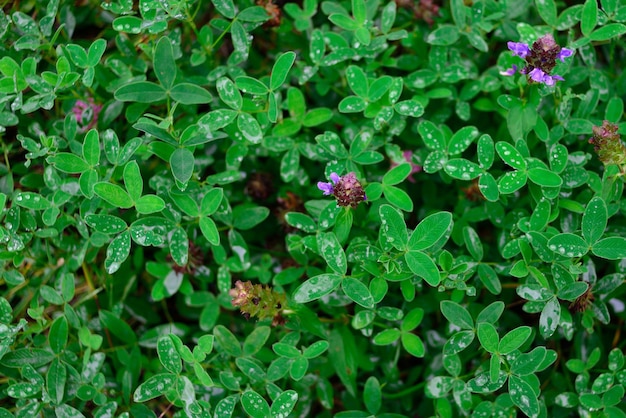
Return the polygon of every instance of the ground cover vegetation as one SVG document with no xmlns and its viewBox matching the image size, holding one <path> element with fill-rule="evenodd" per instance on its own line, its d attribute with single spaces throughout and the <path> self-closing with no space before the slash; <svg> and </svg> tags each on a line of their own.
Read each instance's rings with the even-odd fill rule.
<svg viewBox="0 0 626 418">
<path fill-rule="evenodd" d="M 626 250 L 625 147 L 620 136 L 624 131 L 626 1 L 620 0 L 344 0 L 340 1 L 202 0 L 26 0 L 2 3 L 0 31 L 0 418 L 11 417 L 429 417 L 626 417 L 624 343 Z"/>
</svg>

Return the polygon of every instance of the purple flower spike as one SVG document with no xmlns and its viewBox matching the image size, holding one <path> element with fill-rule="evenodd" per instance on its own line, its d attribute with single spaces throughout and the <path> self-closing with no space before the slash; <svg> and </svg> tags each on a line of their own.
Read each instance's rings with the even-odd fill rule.
<svg viewBox="0 0 626 418">
<path fill-rule="evenodd" d="M 525 44 L 521 43 L 513 42 L 508 42 L 507 45 L 509 49 L 514 53 L 512 54 L 519 56 L 519 57 L 524 58 L 529 54 L 530 50 L 529 46 Z"/>
<path fill-rule="evenodd" d="M 500 74 L 504 76 L 511 76 L 515 74 L 517 70 L 517 66 L 515 65 L 513 65 L 512 68 L 509 69 L 505 71 L 501 71 Z"/>
<path fill-rule="evenodd" d="M 317 188 L 324 192 L 324 195 L 333 195 L 337 200 L 337 204 L 340 206 L 351 206 L 352 208 L 356 208 L 360 202 L 367 200 L 362 186 L 356 177 L 354 172 L 351 172 L 341 177 L 337 174 L 332 172 L 330 176 L 331 182 L 317 182 Z"/>
<path fill-rule="evenodd" d="M 322 182 L 318 182 L 317 185 L 318 189 L 319 189 L 324 192 L 322 193 L 325 195 L 332 195 L 334 191 L 333 186 L 331 183 Z"/>
<path fill-rule="evenodd" d="M 561 48 L 557 56 L 557 59 L 559 59 L 563 62 L 564 62 L 564 58 L 570 57 L 573 53 L 573 51 L 569 49 L 565 48 Z"/>
<path fill-rule="evenodd" d="M 526 44 L 515 42 L 508 42 L 507 45 L 514 55 L 521 57 L 525 61 L 525 65 L 520 71 L 521 74 L 525 74 L 529 83 L 542 83 L 548 86 L 554 86 L 557 81 L 563 81 L 563 77 L 551 74 L 556 65 L 557 59 L 563 60 L 573 54 L 573 50 L 560 47 L 551 34 L 547 34 L 537 39 L 531 46 Z M 509 76 L 514 74 L 517 69 L 515 66 L 511 69 L 500 73 L 502 75 Z"/>
</svg>

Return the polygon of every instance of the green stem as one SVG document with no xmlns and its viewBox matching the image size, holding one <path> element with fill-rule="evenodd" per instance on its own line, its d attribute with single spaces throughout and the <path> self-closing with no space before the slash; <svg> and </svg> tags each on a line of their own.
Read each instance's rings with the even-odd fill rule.
<svg viewBox="0 0 626 418">
<path fill-rule="evenodd" d="M 10 163 L 9 154 L 8 155 L 9 150 L 3 139 L 3 135 L 0 135 L 0 144 L 2 147 L 3 154 L 4 156 L 5 164 L 9 173 L 11 172 L 11 167 Z"/>
<path fill-rule="evenodd" d="M 198 13 L 201 2 L 198 2 L 198 6 L 194 12 L 190 14 L 188 9 L 185 9 L 186 17 L 187 17 L 186 22 L 191 28 L 200 44 L 204 50 L 208 57 L 210 56 L 214 48 L 214 44 L 209 48 L 200 41 L 201 35 L 200 37 L 200 32 L 197 27 L 194 20 L 197 13 Z"/>
<path fill-rule="evenodd" d="M 232 25 L 235 20 L 234 20 L 230 22 L 228 26 L 213 43 L 211 46 L 211 49 L 214 50 L 216 46 L 221 40 L 227 32 L 229 32 Z"/>
<path fill-rule="evenodd" d="M 387 399 L 397 399 L 402 398 L 423 388 L 426 384 L 426 382 L 425 381 L 410 387 L 399 392 L 391 394 L 382 392 L 382 396 Z"/>
<path fill-rule="evenodd" d="M 198 40 L 201 38 L 200 34 L 195 23 L 192 19 L 190 15 L 188 15 L 188 18 L 187 23 L 189 24 L 195 35 Z M 201 42 L 199 42 L 202 47 L 207 55 L 208 56 L 210 56 L 213 48 L 213 44 L 210 48 L 205 45 Z"/>
</svg>

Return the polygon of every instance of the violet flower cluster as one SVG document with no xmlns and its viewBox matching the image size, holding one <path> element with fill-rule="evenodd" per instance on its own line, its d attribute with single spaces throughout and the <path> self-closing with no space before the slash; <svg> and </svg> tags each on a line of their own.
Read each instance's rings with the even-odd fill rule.
<svg viewBox="0 0 626 418">
<path fill-rule="evenodd" d="M 318 182 L 317 187 L 326 195 L 333 195 L 336 197 L 338 206 L 349 206 L 356 208 L 360 202 L 367 200 L 363 187 L 357 179 L 354 172 L 351 172 L 341 177 L 335 173 L 330 174 L 330 178 L 331 182 Z"/>
<path fill-rule="evenodd" d="M 532 82 L 542 83 L 551 86 L 560 81 L 565 80 L 559 75 L 550 75 L 556 64 L 557 59 L 563 62 L 574 53 L 571 49 L 561 48 L 555 41 L 552 35 L 548 34 L 535 41 L 531 47 L 524 43 L 508 42 L 507 46 L 513 53 L 513 54 L 522 58 L 526 61 L 526 65 L 520 72 L 527 75 L 529 81 Z M 500 73 L 503 75 L 512 76 L 517 70 L 517 66 L 513 65 L 511 69 Z"/>
</svg>

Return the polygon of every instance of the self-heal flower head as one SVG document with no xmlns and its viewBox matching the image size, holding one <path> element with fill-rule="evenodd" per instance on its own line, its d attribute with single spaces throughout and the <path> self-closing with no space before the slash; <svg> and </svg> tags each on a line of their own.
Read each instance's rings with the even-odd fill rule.
<svg viewBox="0 0 626 418">
<path fill-rule="evenodd" d="M 285 321 L 282 315 L 285 311 L 285 306 L 286 298 L 284 294 L 273 290 L 270 287 L 259 284 L 253 285 L 250 281 L 243 282 L 238 280 L 235 284 L 235 287 L 229 290 L 229 294 L 232 298 L 231 302 L 234 307 L 238 307 L 245 318 L 257 317 L 261 320 L 268 318 L 272 318 L 272 326 L 284 324 Z"/>
<path fill-rule="evenodd" d="M 367 199 L 364 191 L 354 172 L 351 172 L 341 177 L 334 173 L 329 176 L 332 183 L 318 182 L 317 187 L 324 192 L 324 195 L 334 195 L 339 206 L 349 206 L 356 208 L 361 201 L 365 201 Z"/>
<path fill-rule="evenodd" d="M 536 40 L 530 48 L 527 44 L 512 42 L 508 42 L 507 46 L 513 53 L 513 54 L 522 58 L 526 61 L 526 66 L 521 69 L 520 73 L 527 75 L 529 81 L 546 84 L 548 86 L 553 86 L 558 81 L 564 80 L 560 75 L 550 75 L 556 64 L 556 59 L 560 60 L 564 63 L 565 59 L 573 54 L 572 50 L 565 48 L 561 48 L 555 41 L 552 35 L 548 34 Z M 513 68 L 500 73 L 501 75 L 510 76 L 516 72 L 517 67 L 513 65 Z"/>
<path fill-rule="evenodd" d="M 613 164 L 620 165 L 626 164 L 626 146 L 622 143 L 618 130 L 618 126 L 604 119 L 602 126 L 592 126 L 593 137 L 589 139 L 589 142 L 594 145 L 594 149 L 600 159 L 605 165 L 609 165 Z"/>
</svg>

